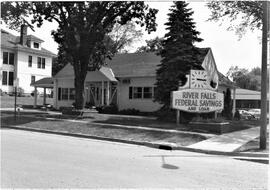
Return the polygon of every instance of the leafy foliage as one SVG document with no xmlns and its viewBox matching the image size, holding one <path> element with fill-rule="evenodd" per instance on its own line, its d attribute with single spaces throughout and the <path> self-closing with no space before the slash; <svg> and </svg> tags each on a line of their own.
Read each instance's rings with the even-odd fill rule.
<svg viewBox="0 0 270 190">
<path fill-rule="evenodd" d="M 158 10 L 154 9 L 150 9 L 144 2 L 138 2 L 132 1 L 128 2 L 114 1 L 100 1 L 78 2 L 51 2 L 4 2 L 0 5 L 2 9 L 1 14 L 2 19 L 13 28 L 17 27 L 21 24 L 26 24 L 32 27 L 34 23 L 39 27 L 42 25 L 44 20 L 50 21 L 50 22 L 54 21 L 58 23 L 58 29 L 52 32 L 53 37 L 63 51 L 71 60 L 71 64 L 73 65 L 75 76 L 74 82 L 76 91 L 75 98 L 76 108 L 79 109 L 83 108 L 84 98 L 84 82 L 88 70 L 92 70 L 99 69 L 107 57 L 112 57 L 114 52 L 109 51 L 109 47 L 105 45 L 104 41 L 107 36 L 113 29 L 116 24 L 123 25 L 134 19 L 135 23 L 145 27 L 148 32 L 149 33 L 156 30 L 155 16 Z M 31 23 L 27 22 L 25 18 L 32 16 Z"/>
<path fill-rule="evenodd" d="M 137 53 L 142 52 L 157 52 L 157 53 L 161 51 L 162 49 L 162 41 L 165 39 L 163 38 L 156 37 L 156 38 L 150 40 L 146 40 L 146 46 L 142 46 L 137 49 L 136 51 Z"/>
<path fill-rule="evenodd" d="M 191 17 L 193 13 L 190 9 L 187 8 L 187 3 L 179 1 L 180 2 L 174 2 L 174 4 L 170 10 L 169 16 L 169 20 L 166 24 L 169 32 L 165 34 L 164 40 L 162 43 L 163 48 L 160 53 L 162 59 L 160 64 L 157 70 L 157 80 L 156 84 L 157 88 L 155 95 L 155 100 L 164 105 L 164 108 L 167 109 L 170 107 L 170 95 L 171 91 L 177 90 L 179 82 L 184 82 L 186 79 L 185 75 L 187 74 L 190 69 L 202 69 L 198 59 L 199 49 L 194 46 L 194 43 L 202 41 L 202 39 L 198 37 L 199 32 L 195 30 L 195 23 L 193 22 Z"/>
<path fill-rule="evenodd" d="M 103 41 L 105 47 L 107 47 L 107 51 L 112 53 L 114 54 L 118 53 L 122 53 L 125 51 L 125 47 L 129 46 L 135 41 L 139 39 L 140 39 L 143 34 L 141 30 L 136 29 L 135 24 L 135 23 L 131 21 L 124 25 L 116 24 L 115 25 L 110 33 L 106 35 Z M 63 68 L 67 63 L 71 63 L 72 61 L 71 57 L 67 54 L 65 52 L 62 47 L 63 46 L 59 46 L 58 50 L 58 57 L 53 59 L 53 66 L 52 70 L 53 76 Z"/>
<path fill-rule="evenodd" d="M 253 68 L 250 72 L 246 69 L 237 67 L 237 66 L 234 67 L 232 66 L 227 73 L 227 76 L 231 78 L 232 78 L 233 82 L 235 82 L 237 86 L 244 89 L 255 90 L 259 91 L 261 88 L 261 70 L 259 67 Z"/>
<path fill-rule="evenodd" d="M 209 19 L 211 21 L 219 21 L 223 22 L 227 19 L 230 23 L 228 27 L 229 30 L 233 30 L 241 37 L 246 31 L 248 29 L 254 30 L 255 29 L 261 29 L 262 27 L 262 2 L 258 1 L 212 1 L 208 3 L 207 2 L 207 6 L 211 11 L 211 15 Z"/>
</svg>

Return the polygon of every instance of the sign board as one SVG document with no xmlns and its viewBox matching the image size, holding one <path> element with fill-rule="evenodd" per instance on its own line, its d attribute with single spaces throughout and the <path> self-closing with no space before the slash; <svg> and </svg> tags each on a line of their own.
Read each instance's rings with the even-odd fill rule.
<svg viewBox="0 0 270 190">
<path fill-rule="evenodd" d="M 14 87 L 19 87 L 19 78 L 16 78 L 14 81 Z"/>
<path fill-rule="evenodd" d="M 184 90 L 174 91 L 172 93 L 172 108 L 189 112 L 193 112 L 202 113 L 211 112 L 221 110 L 224 108 L 224 101 L 223 103 L 224 98 L 224 94 L 209 90 L 199 89 L 182 89 Z"/>
</svg>

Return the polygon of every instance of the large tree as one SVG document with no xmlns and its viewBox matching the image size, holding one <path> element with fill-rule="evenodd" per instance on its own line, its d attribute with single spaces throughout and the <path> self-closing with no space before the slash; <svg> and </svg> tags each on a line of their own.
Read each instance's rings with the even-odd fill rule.
<svg viewBox="0 0 270 190">
<path fill-rule="evenodd" d="M 161 51 L 162 49 L 162 41 L 165 39 L 157 37 L 156 38 L 148 40 L 146 40 L 146 45 L 144 46 L 140 46 L 142 47 L 137 48 L 136 52 L 138 53 L 145 52 L 157 52 L 157 53 Z"/>
<path fill-rule="evenodd" d="M 129 2 L 113 1 L 92 1 L 87 2 L 5 2 L 1 3 L 1 17 L 9 26 L 17 28 L 21 24 L 27 24 L 32 27 L 34 23 L 39 27 L 42 25 L 44 20 L 51 21 L 56 21 L 59 25 L 57 30 L 52 32 L 53 37 L 63 50 L 63 52 L 69 56 L 74 69 L 75 78 L 74 82 L 76 91 L 75 98 L 75 107 L 79 109 L 83 108 L 84 98 L 84 83 L 87 72 L 90 69 L 97 69 L 103 64 L 105 59 L 113 55 L 113 52 L 108 51 L 108 47 L 104 45 L 104 40 L 107 34 L 111 32 L 115 24 L 125 24 L 133 19 L 136 19 L 136 23 L 146 27 L 145 28 L 149 33 L 156 30 L 155 16 L 158 10 L 154 9 L 150 9 L 144 2 L 137 2 L 133 1 Z M 27 22 L 25 17 L 32 16 L 31 23 Z"/>
<path fill-rule="evenodd" d="M 229 70 L 226 75 L 232 79 L 238 87 L 245 89 L 254 90 L 258 91 L 261 90 L 261 68 L 257 67 L 254 68 L 249 71 L 248 70 L 243 68 L 239 68 L 238 66 L 231 66 Z M 268 72 L 267 79 L 267 89 L 269 89 L 269 69 L 266 71 Z"/>
<path fill-rule="evenodd" d="M 170 10 L 168 23 L 164 24 L 167 26 L 168 33 L 165 34 L 164 40 L 162 43 L 163 48 L 160 53 L 162 59 L 160 64 L 157 70 L 157 80 L 156 85 L 157 87 L 155 95 L 155 100 L 164 105 L 163 108 L 168 109 L 170 106 L 170 93 L 178 89 L 179 82 L 185 82 L 185 76 L 190 69 L 202 69 L 200 64 L 198 60 L 198 56 L 200 53 L 199 49 L 194 46 L 194 42 L 200 42 L 203 40 L 198 37 L 199 33 L 195 28 L 195 24 L 191 16 L 193 13 L 191 9 L 187 8 L 188 4 L 182 1 L 174 2 L 174 4 Z"/>
<path fill-rule="evenodd" d="M 229 30 L 233 30 L 241 37 L 248 29 L 252 30 L 257 29 L 261 29 L 262 27 L 262 1 L 212 1 L 208 3 L 207 2 L 207 7 L 210 9 L 211 13 L 209 20 L 212 21 L 222 21 L 220 22 L 225 23 L 229 24 L 227 26 Z M 224 21 L 229 21 L 227 22 L 222 22 Z"/>
<path fill-rule="evenodd" d="M 103 41 L 105 48 L 106 46 L 107 51 L 106 53 L 116 54 L 117 53 L 122 53 L 126 50 L 125 48 L 129 47 L 134 42 L 138 40 L 142 37 L 143 34 L 141 30 L 136 28 L 136 23 L 133 21 L 131 21 L 123 25 L 116 23 L 113 28 L 111 32 L 105 36 Z M 58 49 L 58 57 L 53 59 L 52 72 L 53 76 L 58 72 L 67 64 L 72 62 L 72 61 L 71 57 L 67 55 L 61 45 Z"/>
</svg>

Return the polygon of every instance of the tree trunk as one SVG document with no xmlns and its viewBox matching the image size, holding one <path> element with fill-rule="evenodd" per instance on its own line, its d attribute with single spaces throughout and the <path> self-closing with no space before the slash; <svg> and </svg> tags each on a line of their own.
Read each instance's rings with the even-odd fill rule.
<svg viewBox="0 0 270 190">
<path fill-rule="evenodd" d="M 82 75 L 78 75 L 76 76 L 75 74 L 75 90 L 76 88 L 75 93 L 75 108 L 78 109 L 83 109 L 84 105 L 85 94 L 84 91 L 84 85 L 85 77 L 82 77 Z"/>
<path fill-rule="evenodd" d="M 85 94 L 84 91 L 84 84 L 87 73 L 87 67 L 88 63 L 87 58 L 85 59 L 84 60 L 81 56 L 80 60 L 73 64 L 74 71 L 75 77 L 74 81 L 75 91 L 75 108 L 78 109 L 83 109 L 84 107 Z"/>
</svg>

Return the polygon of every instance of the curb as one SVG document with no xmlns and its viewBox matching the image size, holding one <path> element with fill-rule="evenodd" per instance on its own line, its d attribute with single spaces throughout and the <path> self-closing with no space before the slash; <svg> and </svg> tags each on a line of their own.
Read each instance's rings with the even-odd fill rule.
<svg viewBox="0 0 270 190">
<path fill-rule="evenodd" d="M 241 157 L 254 157 L 259 158 L 257 157 L 269 158 L 269 154 L 267 153 L 263 153 L 243 152 L 225 152 L 219 151 L 205 150 L 192 148 L 181 146 L 177 146 L 171 145 L 167 143 L 158 143 L 144 142 L 127 140 L 110 138 L 108 137 L 103 137 L 91 135 L 88 135 L 64 132 L 55 131 L 40 129 L 29 128 L 12 126 L 1 126 L 1 128 L 7 128 L 19 130 L 23 130 L 27 131 L 44 133 L 51 134 L 61 135 L 75 137 L 92 139 L 99 140 L 103 140 L 113 142 L 124 143 L 128 144 L 139 145 L 148 147 L 153 148 L 168 150 L 180 150 L 193 152 L 209 154 L 217 155 Z"/>
</svg>

